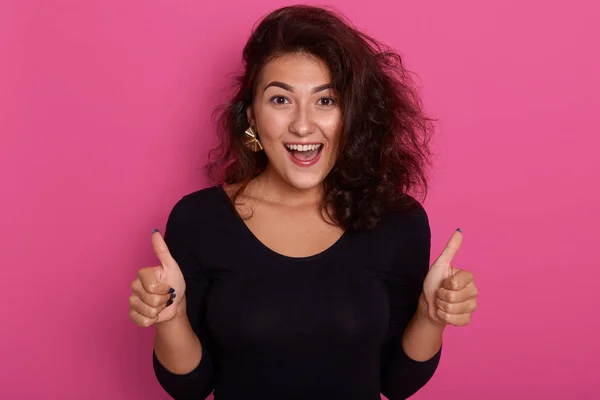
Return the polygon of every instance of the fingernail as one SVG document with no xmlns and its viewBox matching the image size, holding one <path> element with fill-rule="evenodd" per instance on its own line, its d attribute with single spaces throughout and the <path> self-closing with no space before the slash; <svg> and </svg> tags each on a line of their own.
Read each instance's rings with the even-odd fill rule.
<svg viewBox="0 0 600 400">
<path fill-rule="evenodd" d="M 462 232 L 461 228 L 457 228 L 457 231 L 462 233 Z"/>
<path fill-rule="evenodd" d="M 456 280 L 452 280 L 451 283 L 452 287 L 455 289 L 457 288 L 458 284 Z"/>
<path fill-rule="evenodd" d="M 176 295 L 174 292 L 171 296 L 171 299 L 173 299 L 177 296 Z"/>
<path fill-rule="evenodd" d="M 170 306 L 173 302 L 173 300 L 171 299 L 169 299 L 166 304 L 166 307 Z"/>
<path fill-rule="evenodd" d="M 153 235 L 155 233 L 158 232 L 160 231 L 156 228 L 154 228 L 152 232 Z"/>
<path fill-rule="evenodd" d="M 175 289 L 171 287 L 168 292 L 169 293 L 174 293 Z"/>
</svg>

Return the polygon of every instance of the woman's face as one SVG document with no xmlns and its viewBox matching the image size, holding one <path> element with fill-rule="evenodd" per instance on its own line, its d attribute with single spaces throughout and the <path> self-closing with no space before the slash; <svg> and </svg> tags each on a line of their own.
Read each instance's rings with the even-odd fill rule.
<svg viewBox="0 0 600 400">
<path fill-rule="evenodd" d="M 289 54 L 275 59 L 266 64 L 258 75 L 253 104 L 247 110 L 248 121 L 257 130 L 260 141 L 269 160 L 268 168 L 277 173 L 285 182 L 298 189 L 308 189 L 320 185 L 335 164 L 338 145 L 342 127 L 342 117 L 337 95 L 331 87 L 331 76 L 326 64 L 316 57 L 305 54 Z"/>
</svg>

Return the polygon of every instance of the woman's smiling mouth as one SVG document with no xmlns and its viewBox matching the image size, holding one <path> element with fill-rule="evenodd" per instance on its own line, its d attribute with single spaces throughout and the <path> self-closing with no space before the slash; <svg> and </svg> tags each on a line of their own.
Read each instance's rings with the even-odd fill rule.
<svg viewBox="0 0 600 400">
<path fill-rule="evenodd" d="M 311 166 L 317 163 L 320 158 L 321 152 L 324 146 L 322 143 L 313 143 L 309 144 L 295 143 L 290 144 L 285 144 L 286 149 L 290 155 L 291 160 L 296 164 L 303 167 Z"/>
</svg>

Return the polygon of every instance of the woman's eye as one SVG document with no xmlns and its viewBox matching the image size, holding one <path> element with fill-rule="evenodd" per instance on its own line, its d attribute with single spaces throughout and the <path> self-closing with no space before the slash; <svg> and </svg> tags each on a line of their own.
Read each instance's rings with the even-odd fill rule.
<svg viewBox="0 0 600 400">
<path fill-rule="evenodd" d="M 284 97 L 282 96 L 274 96 L 269 100 L 273 103 L 277 105 L 281 105 L 286 103 L 285 102 L 288 100 Z"/>
<path fill-rule="evenodd" d="M 319 100 L 321 104 L 322 105 L 327 106 L 331 106 L 335 104 L 335 102 L 333 98 L 325 97 Z"/>
</svg>

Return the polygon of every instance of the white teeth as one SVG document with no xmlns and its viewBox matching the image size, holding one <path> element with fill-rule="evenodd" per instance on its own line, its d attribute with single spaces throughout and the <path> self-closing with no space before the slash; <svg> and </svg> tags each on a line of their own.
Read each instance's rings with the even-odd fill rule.
<svg viewBox="0 0 600 400">
<path fill-rule="evenodd" d="M 292 144 L 290 145 L 284 145 L 289 149 L 295 151 L 299 151 L 303 152 L 308 151 L 313 151 L 318 149 L 323 145 L 321 144 L 301 145 L 296 144 Z"/>
</svg>

